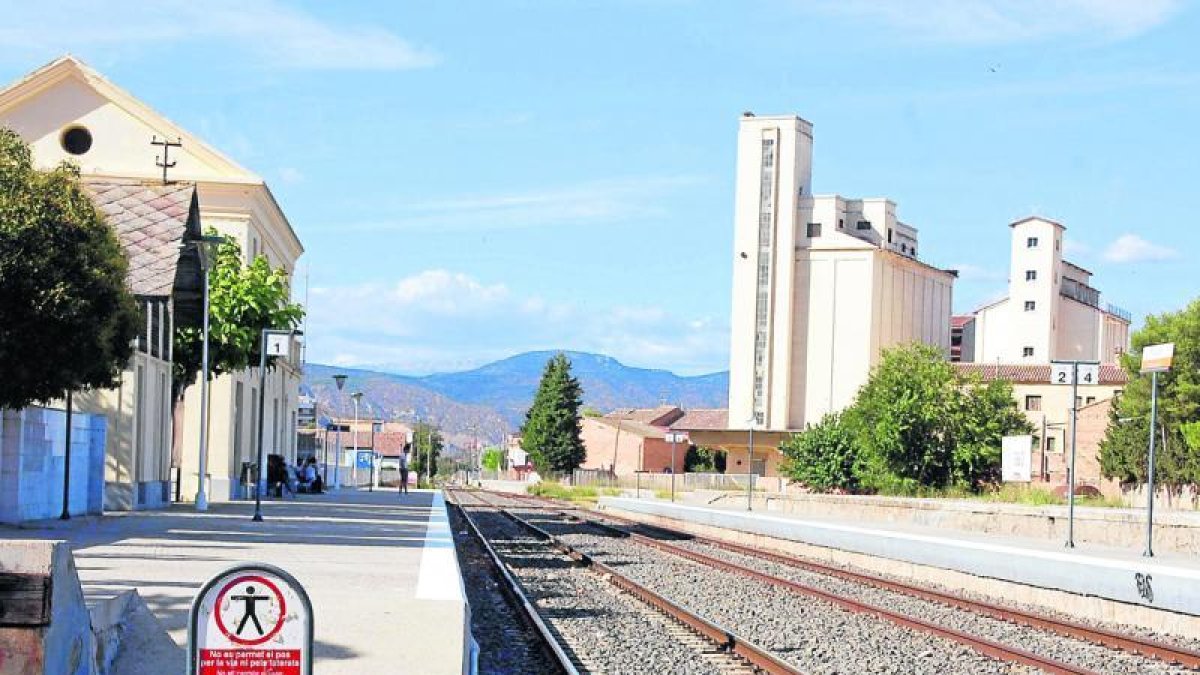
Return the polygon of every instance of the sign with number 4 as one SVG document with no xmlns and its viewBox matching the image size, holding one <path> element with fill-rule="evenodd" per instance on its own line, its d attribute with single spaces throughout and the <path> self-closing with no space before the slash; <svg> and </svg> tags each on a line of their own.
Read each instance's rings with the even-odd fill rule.
<svg viewBox="0 0 1200 675">
<path fill-rule="evenodd" d="M 1068 362 L 1053 362 L 1051 366 L 1051 384 L 1071 385 L 1076 383 L 1072 379 L 1076 367 L 1074 363 Z M 1078 385 L 1099 385 L 1099 363 L 1078 363 Z"/>
</svg>

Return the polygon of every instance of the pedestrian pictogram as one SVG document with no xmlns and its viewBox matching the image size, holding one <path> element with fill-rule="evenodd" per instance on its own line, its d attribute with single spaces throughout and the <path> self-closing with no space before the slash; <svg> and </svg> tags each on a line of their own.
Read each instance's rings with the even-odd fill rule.
<svg viewBox="0 0 1200 675">
<path fill-rule="evenodd" d="M 281 569 L 267 565 L 243 565 L 232 568 L 213 578 L 203 587 L 193 603 L 189 628 L 189 674 L 194 675 L 309 675 L 311 670 L 313 622 L 311 606 L 304 590 L 296 580 Z"/>
</svg>

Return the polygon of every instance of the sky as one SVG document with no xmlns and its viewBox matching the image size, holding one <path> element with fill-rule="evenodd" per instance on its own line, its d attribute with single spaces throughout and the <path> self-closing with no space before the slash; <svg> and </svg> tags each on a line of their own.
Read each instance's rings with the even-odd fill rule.
<svg viewBox="0 0 1200 675">
<path fill-rule="evenodd" d="M 605 353 L 629 364 L 692 374 L 724 370 L 728 360 L 734 157 L 739 114 L 797 114 L 814 123 L 813 192 L 893 199 L 901 219 L 918 228 L 923 260 L 961 272 L 954 289 L 955 310 L 963 313 L 1006 292 L 1009 222 L 1030 214 L 1066 224 L 1066 255 L 1093 273 L 1105 300 L 1143 316 L 1178 309 L 1199 295 L 1200 229 L 1195 221 L 1200 146 L 1200 8 L 1186 0 L 469 0 L 437 2 L 284 2 L 276 0 L 128 0 L 110 3 L 0 0 L 0 80 L 8 82 L 68 51 L 266 179 L 306 248 L 294 285 L 310 308 L 307 338 L 311 361 L 419 374 L 468 368 L 526 350 L 561 348 Z"/>
</svg>

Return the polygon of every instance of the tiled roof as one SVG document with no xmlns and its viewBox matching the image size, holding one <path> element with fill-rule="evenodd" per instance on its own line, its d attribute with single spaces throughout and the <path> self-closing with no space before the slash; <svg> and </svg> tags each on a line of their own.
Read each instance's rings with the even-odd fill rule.
<svg viewBox="0 0 1200 675">
<path fill-rule="evenodd" d="M 663 405 L 655 408 L 639 409 L 628 408 L 615 410 L 605 415 L 606 418 L 615 419 L 631 420 L 652 425 L 665 425 L 669 424 L 682 415 L 682 411 L 676 406 L 668 405 Z"/>
<path fill-rule="evenodd" d="M 190 239 L 199 233 L 198 211 L 195 202 L 195 186 L 189 183 L 159 184 L 134 180 L 85 178 L 85 186 L 95 205 L 105 216 L 116 232 L 129 260 L 127 284 L 134 295 L 147 296 L 170 296 L 174 288 L 181 255 L 180 245 L 186 238 Z"/>
<path fill-rule="evenodd" d="M 950 324 L 952 328 L 961 328 L 975 319 L 974 315 L 955 315 L 951 317 Z"/>
<path fill-rule="evenodd" d="M 624 434 L 633 434 L 644 438 L 661 439 L 665 437 L 665 428 L 630 419 L 605 416 L 603 417 L 596 417 L 584 418 L 584 424 L 590 422 L 618 429 Z"/>
<path fill-rule="evenodd" d="M 986 381 L 1001 379 L 1023 384 L 1050 383 L 1052 367 L 1048 364 L 1026 365 L 970 363 L 952 363 L 962 373 L 977 373 Z M 1128 375 L 1119 365 L 1103 364 L 1100 368 L 1100 385 L 1123 385 L 1128 383 Z"/>
<path fill-rule="evenodd" d="M 683 416 L 671 424 L 671 429 L 686 430 L 721 430 L 726 429 L 728 421 L 728 411 L 724 409 L 695 409 L 686 411 Z"/>
</svg>

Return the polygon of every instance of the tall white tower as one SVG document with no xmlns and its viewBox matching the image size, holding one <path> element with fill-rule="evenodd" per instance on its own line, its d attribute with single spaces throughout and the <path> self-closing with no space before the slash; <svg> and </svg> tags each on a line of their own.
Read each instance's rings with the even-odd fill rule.
<svg viewBox="0 0 1200 675">
<path fill-rule="evenodd" d="M 787 410 L 787 404 L 772 405 L 773 396 L 787 396 L 788 382 L 772 382 L 775 358 L 789 359 L 794 321 L 792 316 L 797 214 L 800 200 L 809 198 L 811 190 L 812 124 L 794 115 L 760 117 L 747 112 L 740 118 L 736 175 L 731 353 L 730 358 L 729 427 L 746 428 L 754 418 L 758 428 L 785 428 L 787 420 L 772 420 L 772 410 Z"/>
</svg>

